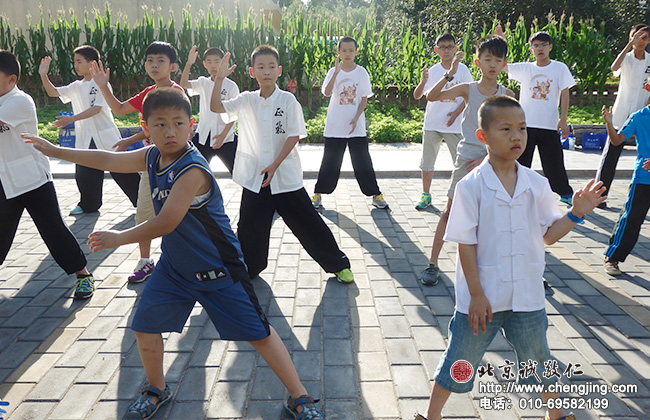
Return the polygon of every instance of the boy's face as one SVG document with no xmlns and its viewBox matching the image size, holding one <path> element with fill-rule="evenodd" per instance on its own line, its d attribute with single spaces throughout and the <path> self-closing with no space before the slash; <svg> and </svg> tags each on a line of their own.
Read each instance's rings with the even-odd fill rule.
<svg viewBox="0 0 650 420">
<path fill-rule="evenodd" d="M 552 49 L 552 44 L 547 41 L 533 40 L 530 45 L 531 45 L 529 49 L 534 56 L 537 61 L 543 61 L 547 60 Z"/>
<path fill-rule="evenodd" d="M 176 154 L 183 151 L 190 136 L 194 120 L 189 117 L 185 111 L 179 108 L 161 108 L 152 111 L 147 120 L 143 125 L 146 134 L 148 134 L 153 142 L 160 151 L 163 156 L 168 156 Z"/>
<path fill-rule="evenodd" d="M 221 57 L 217 55 L 208 55 L 203 62 L 204 66 L 211 76 L 215 76 L 218 72 L 221 61 L 222 61 L 222 57 Z"/>
<path fill-rule="evenodd" d="M 358 53 L 357 49 L 354 42 L 342 42 L 339 47 L 337 53 L 343 63 L 352 63 Z"/>
<path fill-rule="evenodd" d="M 457 46 L 456 46 L 455 42 L 448 40 L 444 41 L 440 41 L 433 50 L 439 55 L 442 61 L 448 61 L 453 60 L 454 55 L 457 50 Z"/>
<path fill-rule="evenodd" d="M 176 63 L 171 64 L 168 56 L 164 54 L 150 54 L 146 56 L 145 69 L 148 75 L 155 81 L 161 80 L 170 79 L 171 72 L 175 71 L 176 67 Z"/>
<path fill-rule="evenodd" d="M 77 74 L 82 77 L 90 76 L 90 69 L 92 61 L 87 61 L 83 55 L 78 54 L 74 53 L 74 69 Z"/>
<path fill-rule="evenodd" d="M 636 33 L 640 32 L 642 33 L 637 36 L 639 37 L 637 41 L 633 44 L 633 48 L 641 50 L 644 50 L 650 42 L 650 35 L 648 31 L 649 30 L 641 30 Z"/>
<path fill-rule="evenodd" d="M 499 57 L 494 55 L 489 51 L 483 51 L 475 61 L 475 65 L 481 69 L 482 77 L 489 80 L 496 80 L 500 72 L 504 69 L 507 64 L 505 57 Z"/>
<path fill-rule="evenodd" d="M 17 75 L 8 75 L 1 71 L 0 72 L 0 96 L 4 95 L 11 91 L 15 86 L 17 82 Z"/>
<path fill-rule="evenodd" d="M 279 76 L 280 76 L 282 69 L 277 60 L 273 55 L 269 54 L 256 55 L 254 64 L 249 69 L 250 76 L 256 79 L 261 89 L 262 88 L 267 88 L 274 87 Z"/>
<path fill-rule="evenodd" d="M 502 161 L 513 161 L 519 158 L 525 149 L 527 141 L 527 132 L 526 128 L 525 115 L 522 109 L 518 107 L 505 107 L 493 110 L 494 118 L 487 128 L 479 128 L 476 132 L 477 139 L 482 143 L 487 145 L 488 154 L 491 159 L 498 159 Z"/>
</svg>

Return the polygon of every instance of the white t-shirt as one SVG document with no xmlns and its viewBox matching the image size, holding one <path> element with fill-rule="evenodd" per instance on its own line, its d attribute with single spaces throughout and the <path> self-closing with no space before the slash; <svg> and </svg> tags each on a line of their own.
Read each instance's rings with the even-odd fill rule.
<svg viewBox="0 0 650 420">
<path fill-rule="evenodd" d="M 520 102 L 525 114 L 527 126 L 533 128 L 556 130 L 559 119 L 558 107 L 559 107 L 561 90 L 575 86 L 575 81 L 568 67 L 563 63 L 553 60 L 546 66 L 539 66 L 534 62 L 507 64 L 509 78 L 516 80 L 521 83 Z"/>
<path fill-rule="evenodd" d="M 49 161 L 47 157 L 38 151 L 30 144 L 25 144 L 19 133 L 27 133 L 38 134 L 36 109 L 32 97 L 15 87 L 11 91 L 0 97 L 0 180 L 7 199 L 10 199 L 40 187 L 52 179 L 50 171 Z"/>
<path fill-rule="evenodd" d="M 562 216 L 547 179 L 532 170 L 517 163 L 517 183 L 512 197 L 508 194 L 487 159 L 457 184 L 444 240 L 469 245 L 476 244 L 479 280 L 485 295 L 490 303 L 493 313 L 509 310 L 524 312 L 536 311 L 545 308 L 545 295 L 543 283 L 545 256 L 543 237 L 549 227 Z M 457 258 L 455 289 L 457 311 L 467 315 L 470 301 L 468 286 L 459 258 Z"/>
<path fill-rule="evenodd" d="M 644 89 L 644 84 L 647 80 L 650 69 L 650 55 L 646 51 L 643 60 L 636 59 L 634 56 L 634 51 L 630 51 L 624 58 L 618 71 L 613 74 L 620 76 L 618 94 L 612 109 L 613 115 L 613 126 L 618 130 L 622 128 L 629 115 L 641 109 L 646 105 L 650 93 Z"/>
<path fill-rule="evenodd" d="M 461 133 L 461 128 L 462 114 L 458 116 L 451 126 L 447 126 L 448 114 L 454 111 L 461 105 L 463 101 L 462 97 L 458 97 L 453 100 L 427 101 L 425 112 L 423 129 L 427 131 L 437 131 L 443 133 Z M 424 87 L 425 96 L 443 77 L 448 70 L 443 67 L 441 63 L 437 63 L 428 70 L 428 80 Z M 471 74 L 467 67 L 464 64 L 460 63 L 452 81 L 446 83 L 443 89 L 448 89 L 459 83 L 468 83 L 473 81 Z"/>
<path fill-rule="evenodd" d="M 259 91 L 241 93 L 233 99 L 222 102 L 227 114 L 221 114 L 225 122 L 239 120 L 239 135 L 232 179 L 241 186 L 255 193 L 259 193 L 263 179 L 261 171 L 273 163 L 289 137 L 297 136 L 301 139 L 307 136 L 302 109 L 296 98 L 291 93 L 281 90 L 276 86 L 272 95 L 268 98 L 262 98 Z M 293 148 L 277 169 L 270 183 L 271 194 L 296 191 L 303 188 L 302 168 L 297 150 Z"/>
<path fill-rule="evenodd" d="M 210 104 L 214 83 L 212 79 L 208 77 L 201 76 L 197 79 L 188 81 L 193 88 L 187 90 L 190 96 L 200 95 L 199 110 L 199 122 L 197 130 L 199 134 L 199 144 L 212 146 L 214 142 L 208 139 L 208 135 L 213 137 L 221 133 L 225 129 L 225 124 L 219 114 L 215 113 L 210 110 Z M 232 80 L 225 78 L 222 85 L 221 96 L 222 101 L 233 99 L 240 93 L 237 85 Z M 234 141 L 234 125 L 226 135 L 223 144 Z"/>
<path fill-rule="evenodd" d="M 66 86 L 56 88 L 59 94 L 60 102 L 67 103 L 71 102 L 74 114 L 79 114 L 94 106 L 98 106 L 102 108 L 99 113 L 91 117 L 75 121 L 75 147 L 81 149 L 89 149 L 91 139 L 93 139 L 97 148 L 101 150 L 113 150 L 112 146 L 121 139 L 120 133 L 114 121 L 112 113 L 101 92 L 97 86 L 94 80 L 90 80 L 77 80 Z M 108 87 L 112 92 L 112 88 L 109 83 Z"/>
<path fill-rule="evenodd" d="M 369 74 L 363 67 L 357 65 L 354 69 L 348 72 L 341 70 L 336 78 L 328 106 L 324 136 L 339 138 L 365 137 L 366 133 L 365 112 L 359 116 L 354 132 L 350 133 L 351 126 L 350 123 L 352 119 L 356 114 L 362 98 L 373 96 Z M 322 86 L 322 92 L 325 93 L 325 88 L 333 76 L 335 68 L 331 68 L 328 72 Z"/>
</svg>

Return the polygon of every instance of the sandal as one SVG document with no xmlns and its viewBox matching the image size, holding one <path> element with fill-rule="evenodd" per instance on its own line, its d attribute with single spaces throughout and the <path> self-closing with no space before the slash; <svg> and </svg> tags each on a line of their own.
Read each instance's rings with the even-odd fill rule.
<svg viewBox="0 0 650 420">
<path fill-rule="evenodd" d="M 567 415 L 557 419 L 555 420 L 576 420 L 574 413 L 571 413 Z M 545 420 L 550 420 L 550 416 L 549 418 L 548 415 L 545 415 Z"/>
<path fill-rule="evenodd" d="M 284 409 L 284 413 L 290 415 L 293 420 L 303 420 L 324 419 L 324 417 L 314 405 L 319 401 L 308 395 L 302 395 L 295 399 L 289 396 L 283 405 Z M 302 407 L 301 411 L 298 411 L 298 407 Z"/>
<path fill-rule="evenodd" d="M 130 406 L 125 418 L 128 419 L 138 419 L 142 420 L 151 418 L 157 411 L 161 407 L 170 401 L 172 397 L 168 384 L 163 391 L 151 386 L 146 386 L 142 388 L 141 393 L 137 400 Z M 151 399 L 154 397 L 158 398 L 158 401 L 154 403 Z"/>
</svg>

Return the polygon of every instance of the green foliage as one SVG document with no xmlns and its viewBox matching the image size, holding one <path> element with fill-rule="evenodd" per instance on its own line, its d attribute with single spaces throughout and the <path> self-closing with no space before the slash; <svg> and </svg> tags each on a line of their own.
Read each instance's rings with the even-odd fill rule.
<svg viewBox="0 0 650 420">
<path fill-rule="evenodd" d="M 601 105 L 590 105 L 584 106 L 570 106 L 568 112 L 568 124 L 604 124 L 604 122 L 601 113 Z"/>
</svg>

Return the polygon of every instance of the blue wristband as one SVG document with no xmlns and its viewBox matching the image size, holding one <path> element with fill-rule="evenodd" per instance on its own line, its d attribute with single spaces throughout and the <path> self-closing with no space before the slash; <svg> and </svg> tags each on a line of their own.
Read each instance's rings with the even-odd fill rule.
<svg viewBox="0 0 650 420">
<path fill-rule="evenodd" d="M 583 224 L 585 223 L 585 219 L 584 216 L 581 218 L 578 217 L 571 213 L 571 211 L 568 211 L 567 213 L 567 217 L 573 222 L 579 224 Z"/>
</svg>

